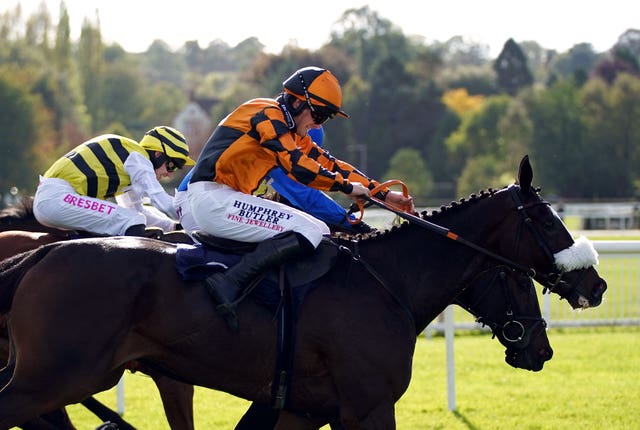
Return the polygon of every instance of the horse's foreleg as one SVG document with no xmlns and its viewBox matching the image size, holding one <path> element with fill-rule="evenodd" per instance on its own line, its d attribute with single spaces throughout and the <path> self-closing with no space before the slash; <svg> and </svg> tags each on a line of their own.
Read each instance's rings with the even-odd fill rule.
<svg viewBox="0 0 640 430">
<path fill-rule="evenodd" d="M 372 430 L 396 430 L 394 403 L 382 402 L 368 413 L 364 418 L 358 418 L 345 414 L 341 414 L 341 421 L 344 429 L 353 430 L 359 430 L 363 429 Z"/>
<path fill-rule="evenodd" d="M 76 428 L 71 422 L 65 409 L 62 408 L 49 413 L 44 414 L 40 417 L 18 426 L 24 430 L 76 430 Z"/>
<path fill-rule="evenodd" d="M 180 382 L 153 371 L 150 371 L 144 370 L 154 381 L 159 391 L 167 419 L 172 430 L 194 430 L 193 401 L 194 389 L 192 385 Z"/>
<path fill-rule="evenodd" d="M 281 411 L 277 422 L 273 430 L 318 430 L 322 425 L 309 419 L 290 413 L 286 411 Z"/>
<path fill-rule="evenodd" d="M 13 385 L 10 383 L 0 391 L 0 429 L 9 429 L 23 424 L 33 426 L 28 428 L 33 428 L 52 429 L 56 428 L 40 418 L 34 420 L 33 417 L 38 416 L 43 410 L 52 410 L 47 405 L 42 398 L 38 398 L 37 394 L 32 391 L 16 390 Z"/>
</svg>

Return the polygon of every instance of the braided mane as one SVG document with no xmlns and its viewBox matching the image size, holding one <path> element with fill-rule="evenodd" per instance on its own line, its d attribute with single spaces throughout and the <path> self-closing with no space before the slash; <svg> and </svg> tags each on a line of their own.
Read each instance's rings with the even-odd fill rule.
<svg viewBox="0 0 640 430">
<path fill-rule="evenodd" d="M 421 219 L 435 222 L 445 215 L 462 209 L 494 195 L 498 190 L 489 188 L 486 190 L 480 190 L 478 194 L 472 194 L 466 198 L 462 198 L 458 201 L 453 201 L 447 206 L 443 205 L 438 209 L 431 212 L 424 211 L 419 214 Z M 406 227 L 409 222 L 403 222 L 399 225 L 395 225 L 390 228 L 383 231 L 376 231 L 364 234 L 360 234 L 336 233 L 332 234 L 332 239 L 339 243 L 343 243 L 350 242 L 355 240 L 360 241 L 377 240 L 385 238 L 392 232 Z"/>
</svg>

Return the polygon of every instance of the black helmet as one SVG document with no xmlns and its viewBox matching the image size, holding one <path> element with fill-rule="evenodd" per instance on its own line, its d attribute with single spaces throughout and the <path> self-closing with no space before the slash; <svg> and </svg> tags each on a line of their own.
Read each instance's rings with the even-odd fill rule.
<svg viewBox="0 0 640 430">
<path fill-rule="evenodd" d="M 342 94 L 340 85 L 337 79 L 330 71 L 317 67 L 312 66 L 299 69 L 283 82 L 284 91 L 298 99 L 307 103 L 312 112 L 312 116 L 317 123 L 321 123 L 334 116 L 337 115 L 348 118 L 348 114 L 341 110 L 342 100 Z M 317 121 L 323 118 L 324 121 Z"/>
</svg>

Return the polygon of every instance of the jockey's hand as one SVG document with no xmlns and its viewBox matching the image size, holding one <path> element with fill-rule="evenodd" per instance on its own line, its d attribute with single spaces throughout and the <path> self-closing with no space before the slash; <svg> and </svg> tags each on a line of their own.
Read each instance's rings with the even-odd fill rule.
<svg viewBox="0 0 640 430">
<path fill-rule="evenodd" d="M 385 202 L 390 204 L 396 207 L 402 207 L 406 211 L 410 213 L 415 213 L 415 207 L 413 203 L 413 198 L 410 196 L 405 197 L 402 192 L 396 191 L 389 191 L 385 199 Z"/>
<path fill-rule="evenodd" d="M 351 182 L 353 189 L 349 196 L 355 199 L 359 197 L 369 196 L 370 192 L 368 188 L 363 185 L 362 183 L 356 182 Z"/>
</svg>

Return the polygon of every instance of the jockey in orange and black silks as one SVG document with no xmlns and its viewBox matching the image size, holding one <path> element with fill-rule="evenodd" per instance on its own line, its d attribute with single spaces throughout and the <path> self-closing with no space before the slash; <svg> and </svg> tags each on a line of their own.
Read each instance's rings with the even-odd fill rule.
<svg viewBox="0 0 640 430">
<path fill-rule="evenodd" d="M 248 194 L 252 194 L 271 169 L 280 168 L 286 171 L 290 177 L 307 186 L 326 191 L 341 191 L 348 194 L 352 189 L 350 181 L 359 182 L 371 189 L 379 183 L 368 178 L 350 164 L 336 159 L 323 149 L 316 145 L 308 135 L 300 136 L 291 130 L 287 121 L 287 112 L 282 109 L 282 101 L 270 99 L 255 99 L 241 105 L 218 125 L 200 156 L 192 181 L 212 180 Z"/>
<path fill-rule="evenodd" d="M 330 71 L 316 67 L 305 67 L 297 71 L 283 82 L 283 92 L 275 99 L 259 98 L 245 102 L 220 122 L 205 145 L 197 161 L 186 193 L 194 219 L 202 231 L 221 237 L 249 242 L 260 242 L 255 251 L 245 256 L 242 262 L 224 273 L 214 274 L 205 281 L 215 301 L 221 304 L 224 315 L 233 315 L 231 304 L 247 283 L 268 268 L 317 247 L 323 237 L 330 234 L 329 228 L 325 223 L 302 211 L 278 202 L 262 199 L 252 194 L 272 169 L 282 169 L 291 178 L 309 187 L 324 191 L 340 191 L 352 197 L 365 196 L 379 184 L 348 163 L 336 159 L 314 143 L 308 135 L 309 129 L 316 129 L 335 116 L 349 117 L 342 109 L 342 92 L 338 81 Z M 386 190 L 381 197 L 399 201 L 412 199 Z"/>
</svg>

